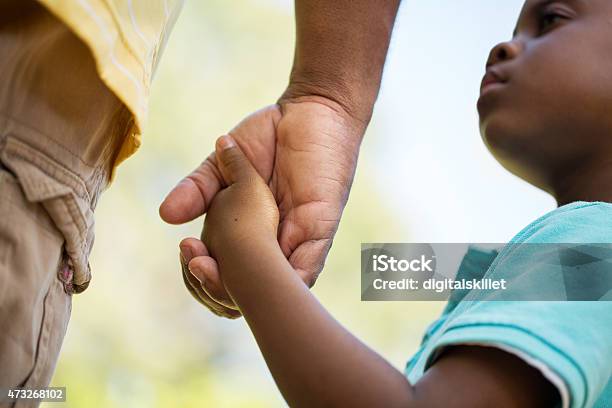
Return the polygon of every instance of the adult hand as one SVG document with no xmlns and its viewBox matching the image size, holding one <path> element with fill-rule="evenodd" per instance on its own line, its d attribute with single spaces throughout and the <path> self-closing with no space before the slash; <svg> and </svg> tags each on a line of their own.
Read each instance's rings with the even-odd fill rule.
<svg viewBox="0 0 612 408">
<path fill-rule="evenodd" d="M 322 269 L 349 194 L 356 166 L 359 149 L 366 123 L 353 117 L 338 104 L 329 99 L 317 96 L 302 96 L 286 100 L 253 113 L 236 126 L 230 134 L 272 190 L 280 213 L 278 240 L 284 254 L 305 283 L 311 288 Z M 206 212 L 216 193 L 225 186 L 213 152 L 204 162 L 173 189 L 160 206 L 160 215 L 167 223 L 180 224 L 192 220 Z M 201 282 L 189 273 L 187 265 L 193 257 L 209 254 L 206 247 L 198 238 L 186 238 L 180 244 L 183 275 L 187 287 L 194 297 L 216 314 L 231 318 L 239 317 L 240 313 L 227 294 L 215 265 L 211 265 L 205 272 L 205 279 Z"/>
</svg>

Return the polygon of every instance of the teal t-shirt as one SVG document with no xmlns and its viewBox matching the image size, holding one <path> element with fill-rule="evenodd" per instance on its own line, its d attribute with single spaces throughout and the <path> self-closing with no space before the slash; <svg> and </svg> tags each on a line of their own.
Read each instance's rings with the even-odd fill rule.
<svg viewBox="0 0 612 408">
<path fill-rule="evenodd" d="M 405 375 L 414 384 L 434 362 L 444 348 L 452 345 L 471 344 L 498 347 L 516 355 L 537 369 L 557 387 L 562 398 L 562 406 L 572 408 L 585 407 L 612 408 L 612 290 L 600 296 L 601 301 L 528 301 L 506 300 L 488 301 L 470 300 L 469 293 L 453 293 L 441 316 L 428 327 L 420 348 L 406 366 Z M 556 282 L 562 274 L 555 274 L 563 265 L 531 268 L 527 270 L 513 251 L 515 244 L 574 243 L 580 244 L 612 243 L 612 203 L 578 201 L 562 206 L 540 217 L 522 230 L 506 245 L 500 249 L 487 249 L 470 246 L 457 272 L 457 278 L 505 277 L 511 280 L 528 273 L 530 277 L 524 281 L 536 283 L 523 288 L 546 291 L 563 290 Z M 596 264 L 601 271 L 612 273 L 612 260 L 603 259 Z"/>
</svg>

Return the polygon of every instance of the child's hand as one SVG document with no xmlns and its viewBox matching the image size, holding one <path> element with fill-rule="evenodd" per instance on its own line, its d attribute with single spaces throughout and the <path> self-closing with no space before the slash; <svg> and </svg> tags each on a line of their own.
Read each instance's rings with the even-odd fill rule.
<svg viewBox="0 0 612 408">
<path fill-rule="evenodd" d="M 210 256 L 194 258 L 189 265 L 191 272 L 202 275 L 197 277 L 203 282 L 207 272 L 214 273 L 221 265 L 221 274 L 227 273 L 222 266 L 225 260 L 232 259 L 234 266 L 236 261 L 252 262 L 261 251 L 278 247 L 277 236 L 279 213 L 277 205 L 270 189 L 231 137 L 223 136 L 216 143 L 216 161 L 226 187 L 215 196 L 207 213 L 201 238 Z M 193 268 L 191 263 L 197 263 L 197 267 Z M 233 270 L 242 268 L 229 268 Z"/>
</svg>

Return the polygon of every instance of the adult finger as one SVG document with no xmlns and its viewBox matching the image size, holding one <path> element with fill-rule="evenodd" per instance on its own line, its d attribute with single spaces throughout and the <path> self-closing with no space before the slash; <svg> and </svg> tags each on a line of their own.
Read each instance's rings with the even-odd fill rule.
<svg viewBox="0 0 612 408">
<path fill-rule="evenodd" d="M 291 254 L 288 259 L 290 263 L 304 282 L 309 288 L 313 287 L 318 277 L 324 266 L 325 260 L 332 244 L 332 239 L 321 239 L 317 240 L 307 241 L 299 245 Z"/>
<path fill-rule="evenodd" d="M 192 275 L 194 275 L 199 282 L 203 290 L 215 301 L 223 306 L 232 309 L 237 310 L 236 306 L 228 294 L 219 277 L 220 276 L 217 262 L 211 256 L 199 256 L 192 259 L 188 264 L 188 268 Z"/>
<path fill-rule="evenodd" d="M 179 245 L 183 259 L 189 270 L 199 281 L 202 288 L 213 300 L 222 305 L 233 309 L 237 309 L 222 283 L 218 267 L 216 262 L 213 258 L 209 257 L 209 253 L 204 243 L 200 240 L 196 238 L 185 238 Z M 196 270 L 189 265 L 194 258 L 203 258 L 194 265 L 199 269 Z"/>
<path fill-rule="evenodd" d="M 226 307 L 214 301 L 208 295 L 201 287 L 196 277 L 192 275 L 185 264 L 181 262 L 182 268 L 182 275 L 186 287 L 192 296 L 200 303 L 208 309 L 214 314 L 218 316 L 233 319 L 237 318 L 241 316 L 240 312 Z"/>
<path fill-rule="evenodd" d="M 199 279 L 189 270 L 188 265 L 191 260 L 196 257 L 208 257 L 208 251 L 204 244 L 198 238 L 186 238 L 180 242 L 180 260 L 183 277 L 186 286 L 190 293 L 201 303 L 214 313 L 221 316 L 233 318 L 241 316 L 239 312 L 236 313 L 236 308 L 233 302 L 224 300 L 229 298 L 224 289 L 220 292 L 218 287 L 224 288 L 220 283 L 220 278 L 216 267 L 216 263 L 211 257 L 210 259 L 214 264 L 212 268 L 207 268 L 208 279 L 206 285 L 214 285 L 214 291 L 218 299 L 213 298 Z"/>
<path fill-rule="evenodd" d="M 161 204 L 159 210 L 160 217 L 169 224 L 181 224 L 192 220 L 200 216 L 206 212 L 210 203 L 215 195 L 221 188 L 222 177 L 217 167 L 215 151 L 190 174 L 183 179 L 174 187 Z"/>
</svg>

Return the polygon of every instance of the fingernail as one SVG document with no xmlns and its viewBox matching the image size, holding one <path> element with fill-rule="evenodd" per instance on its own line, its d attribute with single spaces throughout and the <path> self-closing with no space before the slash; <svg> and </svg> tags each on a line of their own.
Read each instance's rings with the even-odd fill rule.
<svg viewBox="0 0 612 408">
<path fill-rule="evenodd" d="M 180 250 L 181 256 L 183 260 L 185 263 L 189 263 L 193 257 L 193 253 L 191 249 L 187 246 L 179 246 Z"/>
<path fill-rule="evenodd" d="M 189 272 L 191 273 L 193 277 L 197 279 L 200 283 L 202 285 L 204 284 L 205 278 L 203 271 L 200 270 L 196 265 L 190 266 L 188 265 Z"/>
<path fill-rule="evenodd" d="M 235 146 L 236 144 L 233 138 L 229 135 L 225 135 L 220 137 L 217 141 L 217 145 L 220 150 L 222 150 L 230 148 Z"/>
</svg>

